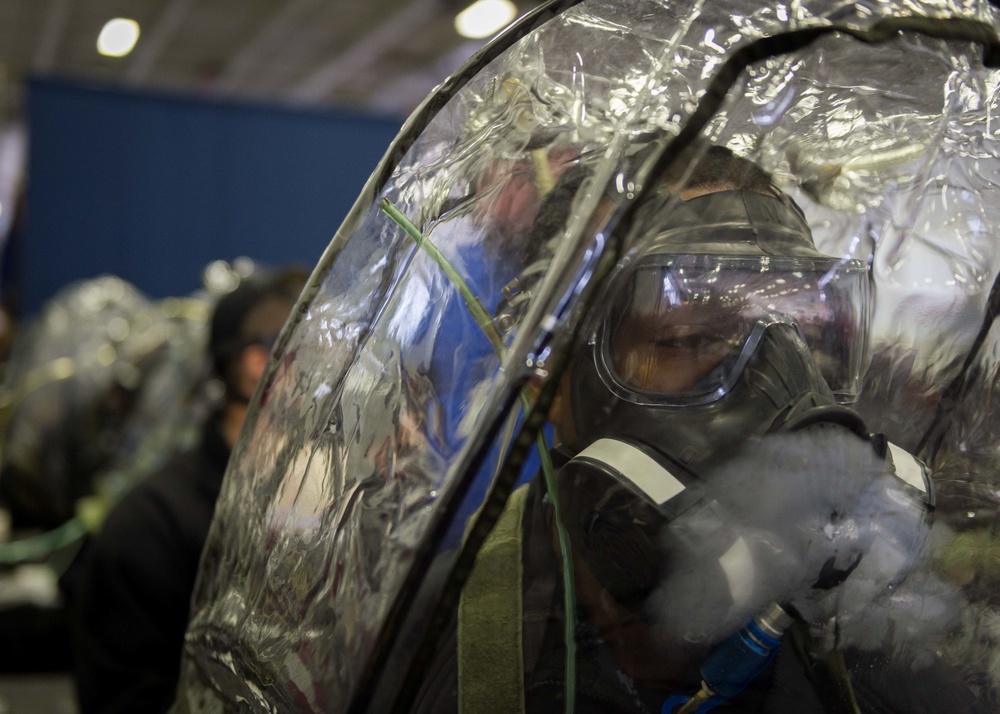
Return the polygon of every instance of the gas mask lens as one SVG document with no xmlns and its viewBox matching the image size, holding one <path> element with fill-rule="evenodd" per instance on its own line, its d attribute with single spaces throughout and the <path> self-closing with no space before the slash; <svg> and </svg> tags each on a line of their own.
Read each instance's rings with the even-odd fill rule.
<svg viewBox="0 0 1000 714">
<path fill-rule="evenodd" d="M 646 257 L 619 276 L 620 289 L 614 292 L 608 317 L 601 330 L 601 370 L 621 395 L 639 402 L 686 404 L 710 402 L 724 395 L 735 383 L 767 328 L 778 323 L 794 325 L 831 390 L 842 403 L 854 400 L 865 356 L 867 279 L 860 261 L 838 262 L 833 259 L 673 255 Z"/>
</svg>

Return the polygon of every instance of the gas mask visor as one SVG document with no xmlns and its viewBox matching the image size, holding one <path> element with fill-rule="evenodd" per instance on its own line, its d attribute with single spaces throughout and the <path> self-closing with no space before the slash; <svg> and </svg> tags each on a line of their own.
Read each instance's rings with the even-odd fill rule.
<svg viewBox="0 0 1000 714">
<path fill-rule="evenodd" d="M 598 370 L 609 387 L 618 397 L 641 404 L 680 406 L 711 403 L 727 394 L 752 359 L 767 330 L 778 324 L 792 325 L 839 403 L 851 403 L 855 398 L 866 359 L 868 280 L 864 265 L 860 261 L 828 258 L 695 254 L 646 254 L 622 270 L 612 285 L 608 310 L 596 333 Z"/>
</svg>

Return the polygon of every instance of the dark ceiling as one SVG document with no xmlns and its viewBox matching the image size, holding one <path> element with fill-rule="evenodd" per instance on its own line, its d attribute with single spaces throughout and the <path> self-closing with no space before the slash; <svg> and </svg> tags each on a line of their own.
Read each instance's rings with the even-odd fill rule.
<svg viewBox="0 0 1000 714">
<path fill-rule="evenodd" d="M 208 96 L 251 98 L 322 107 L 344 107 L 405 116 L 437 85 L 486 42 L 461 38 L 454 29 L 454 16 L 469 3 L 465 0 L 0 0 L 0 121 L 15 121 L 21 112 L 22 81 L 29 76 L 54 76 L 96 80 L 136 87 L 168 89 Z M 135 49 L 125 57 L 111 58 L 98 55 L 95 42 L 104 22 L 115 17 L 132 18 L 140 24 L 141 34 Z M 516 0 L 520 15 L 539 3 L 535 0 Z"/>
</svg>

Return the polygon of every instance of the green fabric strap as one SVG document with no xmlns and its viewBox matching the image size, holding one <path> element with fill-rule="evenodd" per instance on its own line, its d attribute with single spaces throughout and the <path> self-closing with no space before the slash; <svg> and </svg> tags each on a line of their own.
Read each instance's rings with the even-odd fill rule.
<svg viewBox="0 0 1000 714">
<path fill-rule="evenodd" d="M 804 666 L 807 676 L 812 683 L 828 714 L 861 714 L 856 700 L 848 671 L 842 653 L 838 646 L 826 653 L 816 653 L 807 624 L 796 622 L 791 629 L 791 639 L 794 651 Z"/>
<path fill-rule="evenodd" d="M 525 710 L 522 638 L 522 523 L 528 487 L 523 486 L 511 494 L 502 514 L 477 555 L 474 567 L 461 595 L 458 617 L 458 691 L 459 711 L 465 714 L 500 712 L 516 714 Z"/>
</svg>

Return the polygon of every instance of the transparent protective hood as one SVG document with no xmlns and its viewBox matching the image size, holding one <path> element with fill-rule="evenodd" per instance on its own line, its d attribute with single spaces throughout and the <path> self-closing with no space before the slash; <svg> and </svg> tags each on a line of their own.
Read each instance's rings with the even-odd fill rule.
<svg viewBox="0 0 1000 714">
<path fill-rule="evenodd" d="M 543 701 L 566 710 L 565 694 L 537 699 L 550 662 L 565 693 L 603 679 L 603 661 L 624 673 L 623 710 L 647 711 L 675 690 L 690 698 L 700 682 L 671 661 L 670 637 L 719 639 L 769 602 L 794 602 L 831 651 L 842 651 L 860 702 L 888 702 L 893 711 L 937 711 L 941 700 L 988 712 L 996 705 L 1000 676 L 995 671 L 997 489 L 994 400 L 999 349 L 992 323 L 1000 298 L 989 298 L 1000 266 L 1000 146 L 996 135 L 998 11 L 987 2 L 805 2 L 780 3 L 588 0 L 544 5 L 500 37 L 434 93 L 408 121 L 331 243 L 274 351 L 229 465 L 193 601 L 177 707 L 181 711 L 444 711 L 454 706 L 475 711 L 476 681 L 452 686 L 448 649 L 462 646 L 461 603 L 468 601 L 476 550 L 491 547 L 518 499 L 506 497 L 520 483 L 528 501 L 514 539 L 523 555 L 510 613 L 511 660 L 499 639 L 491 666 L 461 665 L 502 703 L 504 694 L 487 671 L 508 667 L 513 700 L 530 712 Z M 784 463 L 766 447 L 733 466 L 746 437 L 691 442 L 701 456 L 663 456 L 678 483 L 728 484 L 707 509 L 676 509 L 670 538 L 697 545 L 726 530 L 726 603 L 718 604 L 711 581 L 654 574 L 648 602 L 678 602 L 659 642 L 639 633 L 618 648 L 609 632 L 629 632 L 623 609 L 594 614 L 573 528 L 594 504 L 571 493 L 559 503 L 562 431 L 551 404 L 595 339 L 589 331 L 613 280 L 645 249 L 637 227 L 645 198 L 663 184 L 681 199 L 693 180 L 676 158 L 703 155 L 708 145 L 724 146 L 762 169 L 801 208 L 818 252 L 869 270 L 871 302 L 864 316 L 867 361 L 849 430 L 865 434 L 865 456 L 839 458 L 844 449 L 806 429 L 776 446 L 809 457 L 789 460 L 787 479 L 749 478 L 761 463 Z M 795 594 L 818 580 L 797 570 L 851 551 L 855 568 L 823 598 Z M 599 634 L 598 656 L 561 614 L 570 607 Z M 776 557 L 773 543 L 786 536 L 801 545 L 799 563 Z M 536 516 L 546 522 L 541 551 L 527 546 Z M 722 623 L 693 632 L 675 632 L 678 620 Z M 907 468 L 917 469 L 906 487 L 885 485 Z M 715 434 L 720 420 L 708 414 L 698 434 Z M 757 570 L 744 589 L 736 584 L 749 562 Z M 534 633 L 538 613 L 551 624 Z"/>
</svg>

